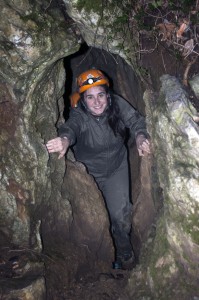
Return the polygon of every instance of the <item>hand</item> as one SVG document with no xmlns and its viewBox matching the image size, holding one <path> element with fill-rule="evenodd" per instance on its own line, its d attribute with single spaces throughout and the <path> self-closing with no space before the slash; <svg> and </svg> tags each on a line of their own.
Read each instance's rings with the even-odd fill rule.
<svg viewBox="0 0 199 300">
<path fill-rule="evenodd" d="M 62 138 L 58 137 L 54 139 L 48 141 L 46 145 L 47 148 L 49 153 L 59 152 L 60 153 L 58 159 L 62 158 L 65 154 L 70 144 L 70 140 L 69 142 L 68 138 Z"/>
<path fill-rule="evenodd" d="M 136 137 L 136 143 L 139 155 L 140 156 L 146 156 L 151 153 L 150 148 L 150 144 L 149 140 L 143 135 L 141 134 Z"/>
</svg>

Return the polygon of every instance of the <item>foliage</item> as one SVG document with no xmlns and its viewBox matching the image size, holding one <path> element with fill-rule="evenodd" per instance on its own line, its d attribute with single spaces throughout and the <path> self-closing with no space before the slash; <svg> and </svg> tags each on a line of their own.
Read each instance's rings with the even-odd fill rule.
<svg viewBox="0 0 199 300">
<path fill-rule="evenodd" d="M 78 6 L 76 6 L 79 11 L 82 11 L 80 10 L 84 9 L 90 13 L 91 11 L 95 12 L 99 12 L 97 11 L 101 10 L 103 2 L 102 0 L 88 1 L 90 0 L 78 0 L 77 5 Z"/>
<path fill-rule="evenodd" d="M 122 0 L 97 0 L 93 1 L 87 0 L 78 0 L 76 6 L 80 12 L 83 10 L 90 14 L 95 11 L 100 17 L 98 24 L 98 28 L 101 24 L 106 30 L 106 34 L 105 38 L 108 45 L 115 40 L 120 39 L 117 47 L 119 51 L 123 51 L 127 57 L 134 55 L 139 58 L 140 54 L 144 54 L 151 53 L 158 48 L 159 45 L 163 46 L 170 54 L 174 60 L 180 63 L 185 63 L 184 80 L 184 84 L 187 84 L 187 79 L 189 70 L 193 64 L 197 61 L 199 54 L 199 0 Z M 145 40 L 147 45 L 147 39 L 155 41 L 152 49 L 146 47 L 143 49 L 141 40 Z"/>
<path fill-rule="evenodd" d="M 196 61 L 199 55 L 199 46 L 198 48 L 199 40 L 199 5 L 198 1 L 192 0 L 184 0 L 180 1 L 170 0 L 166 1 L 158 0 L 154 0 L 150 1 L 146 1 L 141 6 L 139 2 L 134 3 L 133 10 L 135 14 L 136 25 L 141 35 L 152 36 L 156 41 L 156 48 L 159 44 L 163 44 L 164 46 L 177 60 L 186 62 L 187 66 L 185 73 L 187 75 L 189 69 Z M 186 85 L 186 78 L 184 78 L 184 82 Z"/>
<path fill-rule="evenodd" d="M 131 27 L 139 32 L 140 40 L 154 39 L 154 49 L 142 49 L 142 45 L 140 45 L 140 53 L 146 54 L 152 52 L 157 49 L 160 44 L 173 56 L 174 60 L 178 61 L 186 65 L 184 73 L 183 83 L 187 86 L 187 81 L 188 73 L 192 65 L 196 63 L 199 55 L 199 1 L 193 0 L 184 0 L 180 1 L 172 0 L 160 0 L 138 1 L 133 0 L 132 3 L 131 19 L 130 17 Z"/>
</svg>

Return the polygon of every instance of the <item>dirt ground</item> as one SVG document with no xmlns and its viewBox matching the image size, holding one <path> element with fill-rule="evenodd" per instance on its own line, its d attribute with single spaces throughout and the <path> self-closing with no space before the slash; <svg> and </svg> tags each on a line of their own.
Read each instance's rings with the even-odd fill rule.
<svg viewBox="0 0 199 300">
<path fill-rule="evenodd" d="M 47 300 L 107 300 L 105 299 L 114 300 L 129 300 L 128 295 L 125 289 L 130 275 L 130 271 L 118 270 L 113 270 L 110 262 L 110 268 L 108 267 L 104 273 L 100 270 L 96 270 L 87 269 L 86 266 L 79 269 L 75 276 L 72 275 L 72 273 L 74 270 L 74 264 L 71 264 L 71 275 L 70 273 L 68 269 L 68 263 L 66 259 L 56 257 L 56 260 L 48 261 L 46 265 L 45 276 L 46 282 L 47 296 Z M 67 274 L 70 275 L 67 279 Z"/>
<path fill-rule="evenodd" d="M 84 278 L 80 283 L 75 283 L 65 295 L 67 300 L 84 300 L 82 299 L 89 300 L 117 300 L 115 299 L 127 300 L 128 296 L 125 290 L 125 286 L 126 286 L 129 275 L 128 271 L 119 271 L 114 272 L 114 270 L 109 273 L 102 273 L 97 276 L 97 278 Z"/>
</svg>

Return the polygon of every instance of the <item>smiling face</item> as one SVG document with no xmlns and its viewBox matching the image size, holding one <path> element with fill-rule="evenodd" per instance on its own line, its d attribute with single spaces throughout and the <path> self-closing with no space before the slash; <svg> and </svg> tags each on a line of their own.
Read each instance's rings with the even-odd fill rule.
<svg viewBox="0 0 199 300">
<path fill-rule="evenodd" d="M 103 86 L 95 86 L 90 88 L 84 92 L 84 100 L 89 110 L 92 114 L 96 116 L 100 116 L 105 110 L 107 107 L 108 103 L 107 94 Z"/>
</svg>

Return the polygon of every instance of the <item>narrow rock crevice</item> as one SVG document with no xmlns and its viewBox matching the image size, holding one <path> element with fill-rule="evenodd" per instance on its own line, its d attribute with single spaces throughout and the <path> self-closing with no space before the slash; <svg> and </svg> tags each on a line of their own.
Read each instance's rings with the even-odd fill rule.
<svg viewBox="0 0 199 300">
<path fill-rule="evenodd" d="M 71 151 L 69 151 L 66 162 L 66 170 L 62 187 L 62 195 L 63 201 L 68 200 L 70 204 L 71 214 L 69 225 L 66 229 L 59 223 L 53 228 L 55 232 L 50 234 L 44 223 L 42 232 L 44 251 L 47 255 L 53 256 L 56 263 L 71 269 L 68 281 L 64 275 L 64 282 L 68 285 L 75 282 L 80 282 L 86 278 L 90 278 L 97 279 L 100 273 L 111 273 L 112 262 L 114 259 L 114 248 L 109 228 L 110 226 L 107 213 L 102 196 L 93 178 L 87 172 L 84 166 L 80 163 L 76 162 Z M 83 45 L 78 52 L 70 56 L 66 57 L 64 62 L 66 74 L 65 91 L 64 95 L 65 101 L 65 105 L 60 112 L 61 116 L 64 110 L 65 119 L 68 117 L 69 107 L 69 95 L 76 90 L 76 77 L 82 72 L 90 68 L 95 68 L 104 71 L 110 80 L 113 90 L 122 96 L 144 115 L 145 111 L 144 104 L 142 97 L 143 93 L 142 87 L 132 69 L 125 63 L 123 59 L 105 51 Z M 138 261 L 142 245 L 147 239 L 151 230 L 155 225 L 158 210 L 153 201 L 151 183 L 151 176 L 152 158 L 139 159 L 134 142 L 131 138 L 128 142 L 130 169 L 131 169 L 131 192 L 133 205 L 132 226 L 132 243 Z M 59 277 L 62 272 L 57 271 L 53 272 L 53 268 L 57 269 L 51 262 L 47 261 L 47 289 L 52 294 L 57 284 L 54 275 Z M 64 259 L 64 265 L 62 260 L 57 260 L 56 253 Z M 58 126 L 64 121 L 62 117 L 56 124 Z M 58 283 L 64 285 L 62 275 Z M 58 208 L 57 214 L 61 213 Z"/>
</svg>

